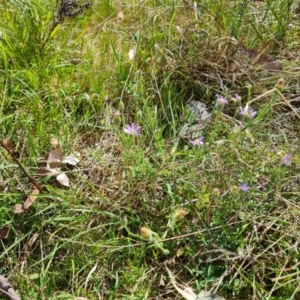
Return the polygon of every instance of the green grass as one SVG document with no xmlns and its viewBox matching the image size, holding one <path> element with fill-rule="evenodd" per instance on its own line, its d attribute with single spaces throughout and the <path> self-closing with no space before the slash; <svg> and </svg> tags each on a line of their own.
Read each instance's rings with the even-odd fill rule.
<svg viewBox="0 0 300 300">
<path fill-rule="evenodd" d="M 232 296 L 267 300 L 299 299 L 299 169 L 300 162 L 299 137 L 299 51 L 300 23 L 292 1 L 196 1 L 197 6 L 191 1 L 131 1 L 127 4 L 117 1 L 95 1 L 91 7 L 72 17 L 66 17 L 58 22 L 56 0 L 10 0 L 0 4 L 0 138 L 12 140 L 11 156 L 4 147 L 0 147 L 0 182 L 1 186 L 0 229 L 9 225 L 10 231 L 7 239 L 1 239 L 0 274 L 6 276 L 24 299 L 169 299 L 182 299 L 171 284 L 166 268 L 170 269 L 180 284 L 193 287 L 194 291 L 211 290 L 229 300 Z M 52 176 L 38 177 L 35 172 L 45 164 L 45 157 L 52 150 L 51 139 L 57 139 L 65 157 L 72 153 L 81 161 L 75 167 L 63 166 L 70 180 L 70 188 L 63 188 Z M 190 129 L 194 118 L 186 106 L 191 99 L 204 102 L 213 112 L 217 93 L 230 100 L 221 113 L 215 113 L 202 131 L 204 145 L 192 146 Z M 269 72 L 237 53 L 238 43 L 275 56 L 283 63 L 283 73 Z M 14 205 L 21 203 L 35 187 L 16 163 L 16 158 L 44 191 L 23 214 L 13 214 Z M 242 107 L 249 101 L 258 114 L 248 122 L 242 120 L 232 100 L 236 93 L 242 96 Z M 127 135 L 122 129 L 131 122 L 141 125 L 141 134 L 137 137 Z M 276 91 L 270 92 L 280 78 L 285 80 L 282 98 Z M 141 226 L 152 230 L 152 240 L 139 234 Z M 285 154 L 291 155 L 291 166 L 283 164 L 282 159 Z M 247 192 L 240 191 L 239 186 L 245 182 L 251 189 Z M 132 61 L 128 55 L 133 48 L 137 51 Z M 239 120 L 245 127 L 241 130 L 235 130 Z M 121 113 L 120 120 L 113 117 L 118 109 Z M 121 216 L 126 216 L 128 223 L 122 222 Z"/>
</svg>

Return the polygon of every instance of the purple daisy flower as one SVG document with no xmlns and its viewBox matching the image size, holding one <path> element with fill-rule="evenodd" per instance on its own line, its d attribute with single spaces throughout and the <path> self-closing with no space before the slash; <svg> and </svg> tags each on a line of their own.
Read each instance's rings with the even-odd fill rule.
<svg viewBox="0 0 300 300">
<path fill-rule="evenodd" d="M 247 183 L 242 183 L 239 187 L 240 190 L 244 192 L 249 192 L 250 188 Z"/>
<path fill-rule="evenodd" d="M 141 127 L 135 124 L 136 123 L 130 123 L 132 124 L 127 124 L 123 130 L 126 134 L 137 136 L 141 135 L 140 134 Z"/>
<path fill-rule="evenodd" d="M 245 118 L 249 118 L 252 119 L 257 115 L 257 113 L 253 108 L 249 107 L 246 106 L 245 108 L 241 108 L 240 114 Z"/>
<path fill-rule="evenodd" d="M 222 106 L 222 107 L 226 105 L 228 102 L 228 100 L 222 96 L 220 95 L 216 95 L 217 97 L 217 106 Z"/>
<path fill-rule="evenodd" d="M 203 141 L 204 137 L 202 136 L 198 138 L 192 141 L 191 140 L 191 144 L 195 146 L 198 145 L 202 145 L 205 143 Z"/>
<path fill-rule="evenodd" d="M 282 163 L 286 165 L 287 166 L 291 166 L 291 156 L 288 154 L 287 154 L 283 156 L 282 159 Z"/>
</svg>

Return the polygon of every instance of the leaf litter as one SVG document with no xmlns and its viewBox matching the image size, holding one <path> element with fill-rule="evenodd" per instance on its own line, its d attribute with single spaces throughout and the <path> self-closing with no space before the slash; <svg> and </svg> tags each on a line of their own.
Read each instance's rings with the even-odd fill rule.
<svg viewBox="0 0 300 300">
<path fill-rule="evenodd" d="M 36 200 L 39 194 L 40 193 L 38 189 L 33 189 L 29 196 L 28 196 L 24 202 L 25 203 L 20 204 L 16 204 L 14 207 L 13 213 L 16 214 L 25 212 Z"/>
<path fill-rule="evenodd" d="M 10 227 L 9 226 L 5 226 L 1 228 L 0 231 L 0 239 L 6 239 L 8 236 L 10 231 Z"/>
<path fill-rule="evenodd" d="M 59 147 L 49 152 L 49 153 L 46 160 L 46 167 L 40 168 L 36 171 L 36 175 L 44 177 L 45 176 L 56 176 L 56 180 L 57 180 L 59 184 L 65 187 L 70 187 L 70 181 L 68 175 L 61 170 L 61 167 L 63 167 L 67 165 L 71 166 L 75 166 L 79 163 L 79 159 L 73 154 L 71 154 L 67 156 L 62 156 L 62 147 Z"/>
<path fill-rule="evenodd" d="M 70 186 L 70 181 L 68 175 L 61 170 L 61 167 L 68 165 L 75 166 L 79 163 L 79 159 L 73 154 L 66 156 L 62 156 L 62 146 L 49 152 L 47 156 L 46 163 L 46 167 L 39 168 L 36 172 L 36 175 L 43 177 L 48 176 L 55 176 L 56 180 L 61 186 L 69 188 Z M 33 189 L 30 194 L 23 203 L 19 203 L 14 206 L 13 213 L 15 214 L 24 213 L 30 206 L 34 204 L 40 192 L 38 189 Z M 5 226 L 2 233 L 1 236 L 5 236 Z"/>
<path fill-rule="evenodd" d="M 70 182 L 68 177 L 67 174 L 63 173 L 59 174 L 56 177 L 57 181 L 63 186 L 68 187 L 70 187 Z"/>
</svg>

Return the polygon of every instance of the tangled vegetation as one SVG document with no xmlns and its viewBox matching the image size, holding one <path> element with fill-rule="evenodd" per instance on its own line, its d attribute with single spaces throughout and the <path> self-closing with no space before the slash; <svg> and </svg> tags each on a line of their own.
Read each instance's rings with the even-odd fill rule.
<svg viewBox="0 0 300 300">
<path fill-rule="evenodd" d="M 300 219 L 299 195 L 300 171 L 299 133 L 300 127 L 300 3 L 292 0 L 263 1 L 235 0 L 90 1 L 68 0 L 9 0 L 0 2 L 0 141 L 0 189 L 2 204 L 0 210 L 0 274 L 6 277 L 23 299 L 182 299 L 174 280 L 197 291 L 210 291 L 224 298 L 276 300 L 299 299 L 300 257 L 299 251 Z M 191 107 L 190 103 L 201 103 L 209 112 L 204 123 Z M 6 299 L 7 295 L 2 292 L 0 299 Z"/>
</svg>

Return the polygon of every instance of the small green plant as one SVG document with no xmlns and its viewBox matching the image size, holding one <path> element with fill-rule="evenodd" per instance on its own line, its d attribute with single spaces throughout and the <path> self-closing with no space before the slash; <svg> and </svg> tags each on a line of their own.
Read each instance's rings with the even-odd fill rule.
<svg viewBox="0 0 300 300">
<path fill-rule="evenodd" d="M 1 195 L 0 220 L 0 272 L 24 299 L 144 299 L 185 297 L 189 299 L 207 299 L 221 295 L 226 299 L 234 297 L 274 300 L 297 299 L 299 275 L 299 210 L 297 204 L 299 193 L 299 111 L 297 107 L 299 51 L 297 43 L 300 28 L 291 1 L 151 1 L 124 3 L 108 1 L 62 0 L 58 1 L 11 0 L 0 3 L 0 146 L 0 191 Z M 186 290 L 175 282 L 185 282 L 191 287 Z"/>
<path fill-rule="evenodd" d="M 172 216 L 169 220 L 167 224 L 168 229 L 167 229 L 161 237 L 150 229 L 144 226 L 140 228 L 140 236 L 137 235 L 131 232 L 128 227 L 128 220 L 126 216 L 121 216 L 120 222 L 121 226 L 120 225 L 119 229 L 123 229 L 124 228 L 129 235 L 133 237 L 140 238 L 151 243 L 152 243 L 152 247 L 159 249 L 163 252 L 163 254 L 167 255 L 170 253 L 169 250 L 164 248 L 164 246 L 163 241 L 167 238 L 168 230 L 173 231 L 175 225 L 178 220 L 182 220 L 186 215 L 187 213 L 188 212 L 183 209 L 178 209 Z"/>
</svg>

